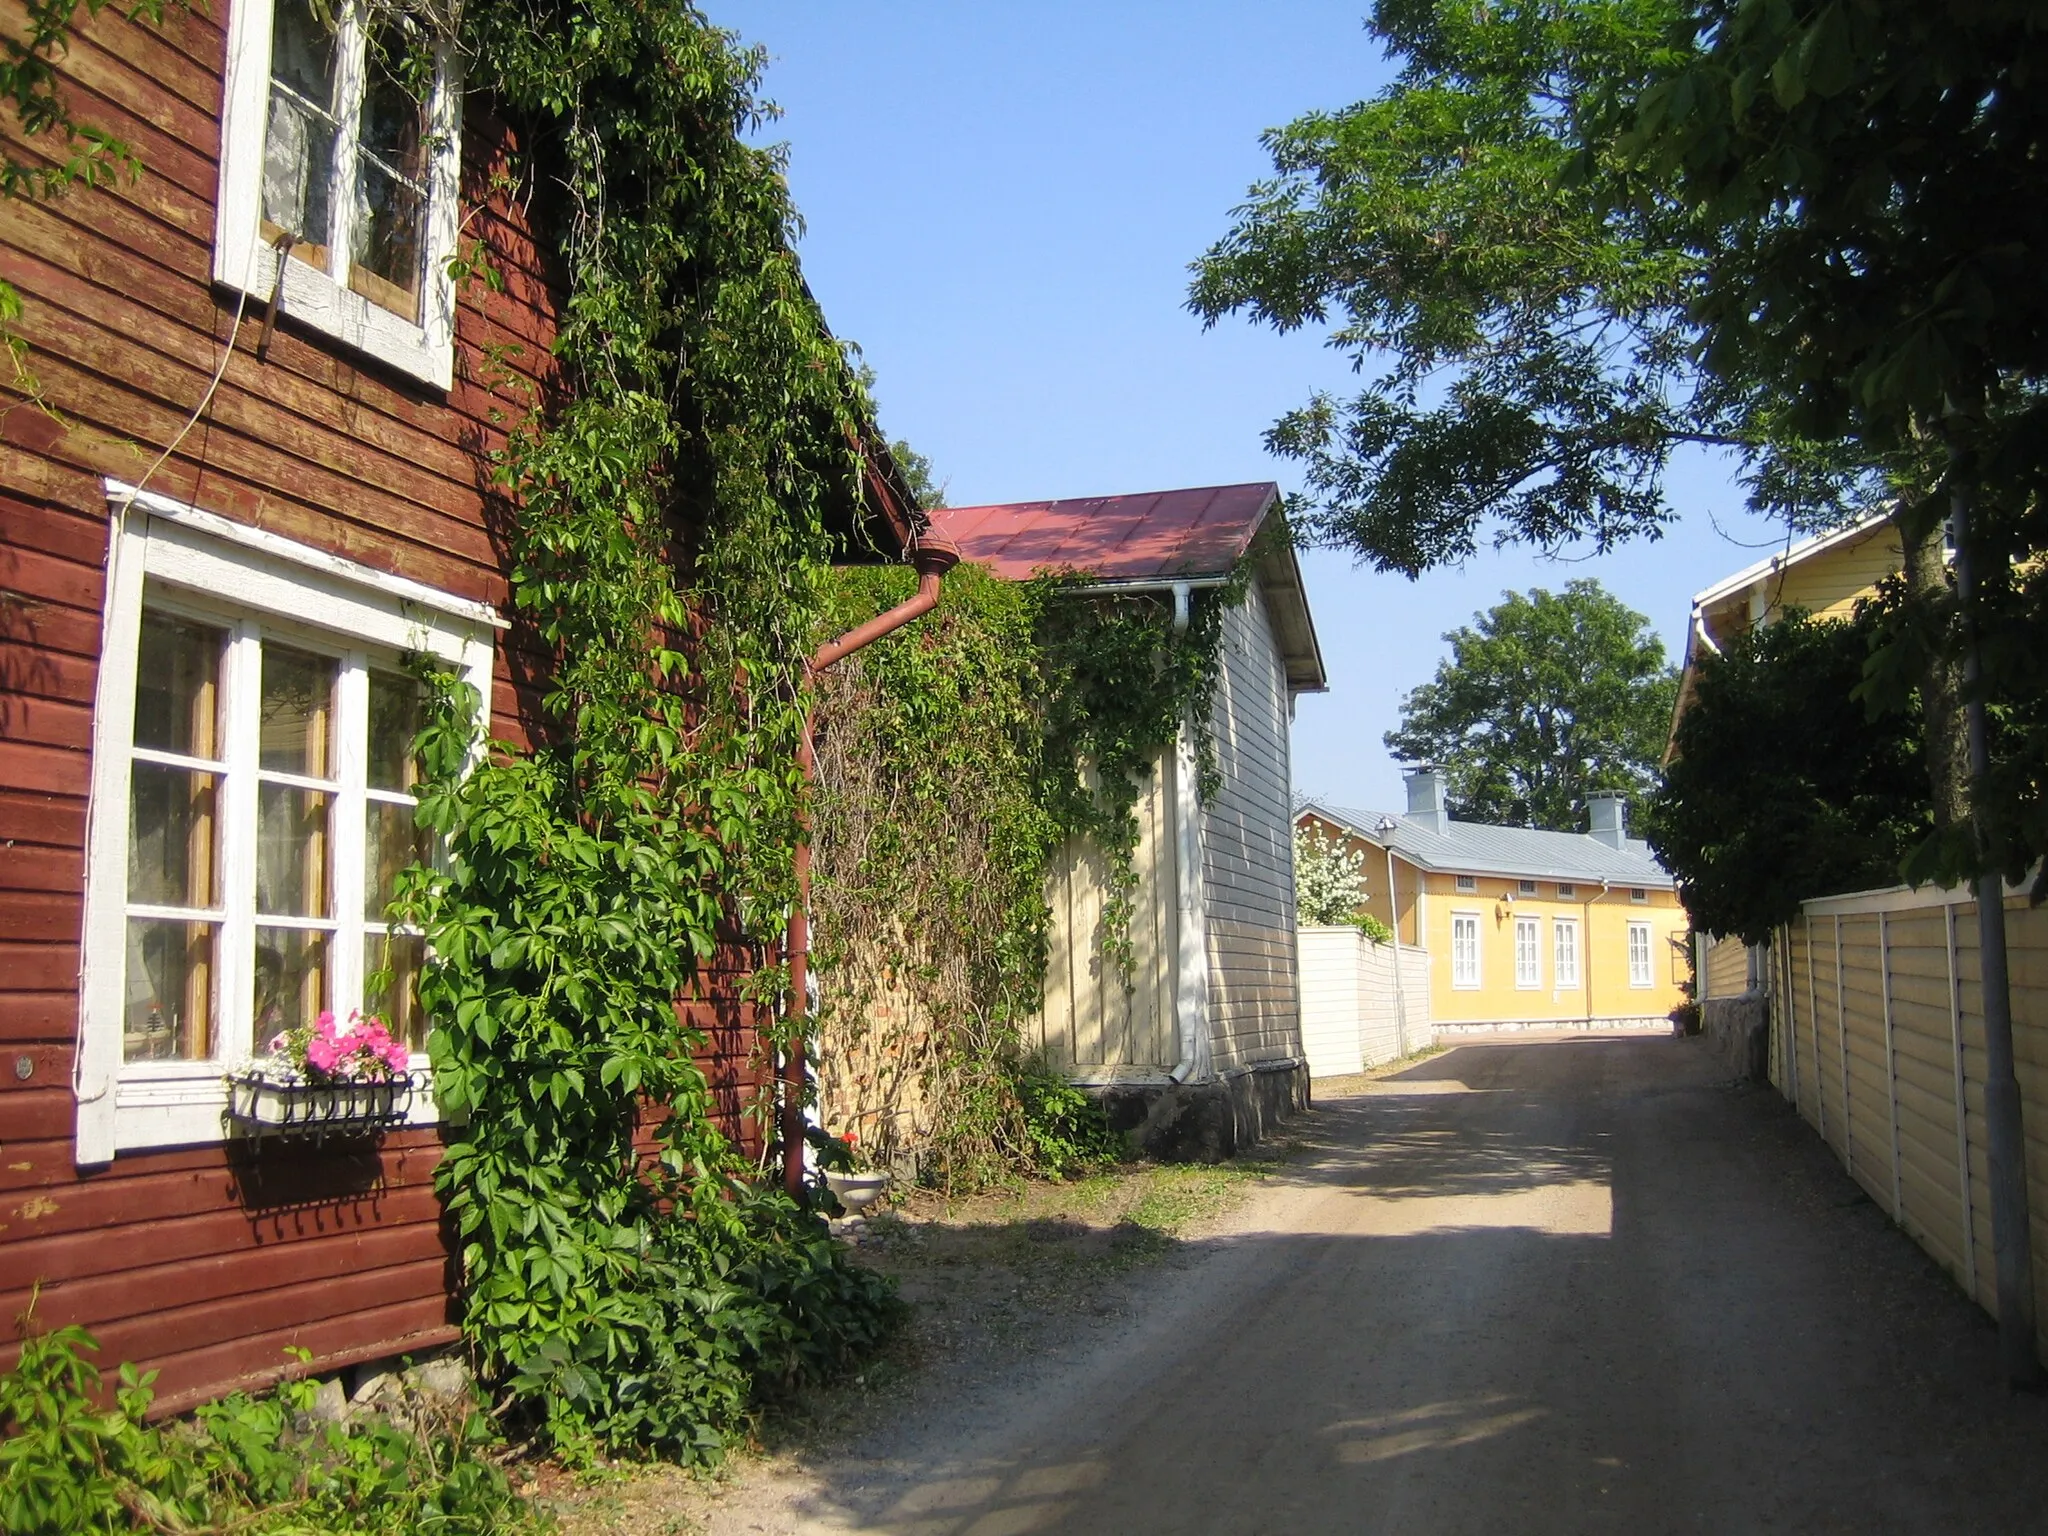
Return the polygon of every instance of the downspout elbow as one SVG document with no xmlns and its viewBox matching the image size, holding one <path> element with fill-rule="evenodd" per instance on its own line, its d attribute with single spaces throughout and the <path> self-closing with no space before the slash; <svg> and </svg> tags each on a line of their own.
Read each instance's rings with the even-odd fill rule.
<svg viewBox="0 0 2048 1536">
<path fill-rule="evenodd" d="M 809 658 L 809 670 L 814 673 L 827 669 L 844 658 L 931 611 L 938 602 L 944 575 L 960 562 L 959 547 L 939 534 L 927 533 L 912 553 L 912 562 L 919 574 L 918 591 L 910 598 L 821 647 Z"/>
</svg>

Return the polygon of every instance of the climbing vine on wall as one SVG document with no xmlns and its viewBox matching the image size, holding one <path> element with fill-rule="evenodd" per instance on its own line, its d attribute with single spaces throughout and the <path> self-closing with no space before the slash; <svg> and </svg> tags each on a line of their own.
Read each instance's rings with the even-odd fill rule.
<svg viewBox="0 0 2048 1536">
<path fill-rule="evenodd" d="M 760 60 L 680 3 L 470 0 L 453 26 L 470 88 L 517 131 L 531 216 L 567 280 L 554 391 L 495 458 L 517 613 L 550 660 L 543 736 L 529 751 L 475 747 L 480 702 L 449 677 L 435 678 L 421 816 L 448 844 L 447 868 L 412 872 L 401 905 L 433 945 L 425 981 L 437 1099 L 456 1124 L 438 1178 L 461 1238 L 466 1328 L 486 1370 L 515 1389 L 557 1447 L 655 1448 L 687 1458 L 715 1458 L 764 1389 L 828 1369 L 879 1338 L 895 1311 L 885 1285 L 845 1260 L 819 1220 L 760 1183 L 715 1125 L 708 1086 L 674 1006 L 717 952 L 759 954 L 784 921 L 799 806 L 795 751 L 806 701 L 802 659 L 824 603 L 827 506 L 857 499 L 853 436 L 865 410 L 859 387 L 806 291 L 787 243 L 795 220 L 776 158 L 742 139 L 762 112 L 754 93 Z"/>
<path fill-rule="evenodd" d="M 1224 585 L 1195 594 L 1185 632 L 1176 632 L 1170 595 L 1106 593 L 1075 577 L 1006 584 L 966 566 L 949 576 L 937 611 L 918 626 L 875 644 L 824 676 L 820 691 L 815 944 L 823 992 L 820 1030 L 833 1099 L 865 1105 L 860 1144 L 879 1162 L 916 1150 L 937 1182 L 959 1188 L 1042 1163 L 1029 1120 L 1028 1061 L 1019 1026 L 1038 1009 L 1046 962 L 1048 864 L 1071 839 L 1087 838 L 1102 856 L 1108 886 L 1099 945 L 1129 979 L 1139 798 L 1185 720 L 1195 719 L 1198 769 L 1210 793 L 1215 775 L 1206 711 L 1220 671 L 1224 613 L 1242 600 L 1263 541 Z M 898 569 L 836 571 L 828 627 L 849 623 L 907 595 L 912 578 Z M 1264 541 L 1286 535 L 1278 517 Z"/>
</svg>

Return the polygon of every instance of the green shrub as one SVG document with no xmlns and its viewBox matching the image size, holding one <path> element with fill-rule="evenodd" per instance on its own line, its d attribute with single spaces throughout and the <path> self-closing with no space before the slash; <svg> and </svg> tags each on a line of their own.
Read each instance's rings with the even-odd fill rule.
<svg viewBox="0 0 2048 1536">
<path fill-rule="evenodd" d="M 122 1364 L 110 1406 L 101 1399 L 102 1373 L 84 1358 L 99 1347 L 89 1333 L 74 1326 L 36 1335 L 25 1328 L 21 1358 L 0 1381 L 0 1526 L 14 1536 L 126 1536 L 130 1533 L 230 1530 L 250 1536 L 297 1536 L 311 1532 L 393 1536 L 429 1530 L 439 1536 L 502 1536 L 541 1528 L 498 1467 L 479 1453 L 497 1441 L 489 1418 L 467 1407 L 416 1435 L 374 1416 L 349 1425 L 309 1422 L 316 1383 L 301 1380 L 255 1396 L 239 1393 L 200 1409 L 194 1421 L 159 1427 L 145 1423 L 154 1375 Z"/>
<path fill-rule="evenodd" d="M 1394 932 L 1387 924 L 1368 912 L 1359 916 L 1356 920 L 1356 925 L 1369 940 L 1376 944 L 1387 944 L 1393 942 Z"/>
<path fill-rule="evenodd" d="M 1054 1179 L 1063 1179 L 1114 1163 L 1125 1153 L 1123 1138 L 1112 1129 L 1100 1104 L 1071 1084 L 1040 1057 L 1023 1062 L 1015 1083 L 1036 1170 Z"/>
</svg>

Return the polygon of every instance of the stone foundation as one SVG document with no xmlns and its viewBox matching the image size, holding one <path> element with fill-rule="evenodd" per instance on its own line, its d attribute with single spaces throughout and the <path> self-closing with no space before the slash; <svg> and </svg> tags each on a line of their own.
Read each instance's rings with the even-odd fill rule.
<svg viewBox="0 0 2048 1536">
<path fill-rule="evenodd" d="M 1702 1033 L 1711 1049 L 1733 1077 L 1743 1081 L 1767 1081 L 1769 1033 L 1768 1000 L 1762 992 L 1748 992 L 1736 996 L 1708 999 L 1702 1003 Z"/>
<path fill-rule="evenodd" d="M 1306 1062 L 1298 1060 L 1237 1069 L 1205 1083 L 1184 1084 L 1163 1080 L 1082 1085 L 1103 1106 L 1113 1128 L 1128 1136 L 1137 1152 L 1161 1161 L 1214 1163 L 1249 1150 L 1293 1114 L 1309 1106 L 1309 1074 Z"/>
</svg>

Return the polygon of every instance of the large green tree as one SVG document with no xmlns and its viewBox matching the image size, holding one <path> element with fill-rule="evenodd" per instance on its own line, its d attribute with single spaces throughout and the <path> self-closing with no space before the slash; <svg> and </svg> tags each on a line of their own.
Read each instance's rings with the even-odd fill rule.
<svg viewBox="0 0 2048 1536">
<path fill-rule="evenodd" d="M 1432 680 L 1406 695 L 1400 728 L 1385 735 L 1386 746 L 1405 760 L 1439 763 L 1447 769 L 1453 806 L 1467 820 L 1559 830 L 1584 830 L 1588 794 L 1608 789 L 1640 798 L 1653 784 L 1676 698 L 1677 677 L 1648 621 L 1590 580 L 1577 580 L 1560 592 L 1506 593 L 1501 603 L 1445 637 L 1453 649 Z"/>
<path fill-rule="evenodd" d="M 1683 14 L 1679 0 L 1379 0 L 1369 25 L 1402 68 L 1386 90 L 1340 111 L 1311 113 L 1266 136 L 1276 175 L 1254 186 L 1226 236 L 1197 263 L 1189 304 L 1208 324 L 1235 313 L 1283 330 L 1327 325 L 1329 344 L 1351 357 L 1364 381 L 1349 399 L 1321 393 L 1274 425 L 1268 446 L 1304 465 L 1308 495 L 1295 506 L 1306 534 L 1350 549 L 1376 568 L 1410 573 L 1467 557 L 1487 538 L 1603 548 L 1633 536 L 1655 536 L 1673 514 L 1661 483 L 1671 455 L 1689 444 L 1733 448 L 1748 464 L 1754 501 L 1809 525 L 1830 523 L 1874 492 L 1874 467 L 1840 442 L 1813 441 L 1791 429 L 1767 380 L 1720 376 L 1697 365 L 1702 330 L 1693 309 L 1708 271 L 1695 215 L 1622 153 L 1615 106 L 1655 80 Z"/>
<path fill-rule="evenodd" d="M 2048 644 L 2048 596 L 2039 573 L 2048 464 L 2048 292 L 2037 276 L 2048 262 L 2048 12 L 2035 0 L 1699 0 L 1679 15 L 1646 90 L 1616 92 L 1603 129 L 1620 147 L 1637 204 L 1675 200 L 1686 214 L 1678 229 L 1701 274 L 1691 305 L 1707 369 L 1725 381 L 1767 381 L 1791 430 L 1856 445 L 1862 456 L 1904 466 L 1897 518 L 1907 546 L 1907 601 L 1892 606 L 1870 681 L 1873 698 L 1903 709 L 1916 689 L 1925 705 L 1936 836 L 1915 862 L 1920 872 L 1959 875 L 1988 861 L 2017 876 L 2048 849 L 2048 808 L 2039 771 L 2048 693 L 2039 658 Z M 2007 714 L 2011 746 L 1978 789 L 1981 842 L 1963 833 L 1969 798 L 1959 724 L 1961 638 L 1966 623 L 1984 635 L 1982 692 Z M 1943 573 L 1938 524 L 1961 508 L 1979 585 L 1963 612 Z"/>
</svg>

